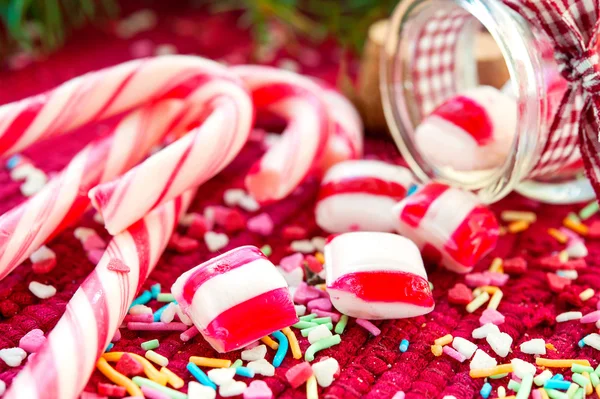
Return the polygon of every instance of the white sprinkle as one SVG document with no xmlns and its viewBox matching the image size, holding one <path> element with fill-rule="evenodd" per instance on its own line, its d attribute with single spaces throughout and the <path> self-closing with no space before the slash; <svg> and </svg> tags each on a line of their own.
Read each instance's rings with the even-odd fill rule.
<svg viewBox="0 0 600 399">
<path fill-rule="evenodd" d="M 308 340 L 310 344 L 312 344 L 320 340 L 320 339 L 327 338 L 332 336 L 331 332 L 325 325 L 321 324 L 309 332 L 308 336 Z"/>
<path fill-rule="evenodd" d="M 479 369 L 483 369 L 492 368 L 497 365 L 497 361 L 486 353 L 480 349 L 477 349 L 473 358 L 470 363 L 470 370 Z"/>
<path fill-rule="evenodd" d="M 29 290 L 37 297 L 41 299 L 46 299 L 51 297 L 55 295 L 57 291 L 56 288 L 50 285 L 45 285 L 38 282 L 32 281 L 29 285 Z"/>
<path fill-rule="evenodd" d="M 23 349 L 16 347 L 12 348 L 0 349 L 0 359 L 4 361 L 9 367 L 18 367 L 27 356 L 27 353 Z"/>
<path fill-rule="evenodd" d="M 172 322 L 174 318 L 177 311 L 177 307 L 175 303 L 171 302 L 165 309 L 162 313 L 160 317 L 160 321 L 164 323 L 168 323 Z"/>
<path fill-rule="evenodd" d="M 504 398 L 506 395 L 506 391 L 504 387 L 505 386 L 499 386 L 497 390 L 498 396 L 500 398 Z"/>
<path fill-rule="evenodd" d="M 306 306 L 304 305 L 294 305 L 297 317 L 298 316 L 302 316 L 306 314 Z"/>
<path fill-rule="evenodd" d="M 20 189 L 21 192 L 24 196 L 29 197 L 39 192 L 46 184 L 48 180 L 46 174 L 42 171 L 36 169 L 35 172 L 31 173 L 27 178 L 24 183 L 21 184 Z"/>
<path fill-rule="evenodd" d="M 592 288 L 588 288 L 579 294 L 579 296 L 582 301 L 586 301 L 590 299 L 594 296 L 595 292 Z"/>
<path fill-rule="evenodd" d="M 588 250 L 585 244 L 581 241 L 577 241 L 574 243 L 569 245 L 566 249 L 566 251 L 570 258 L 582 258 L 587 256 L 588 254 Z"/>
<path fill-rule="evenodd" d="M 188 326 L 191 326 L 193 323 L 190 318 L 186 315 L 180 307 L 179 305 L 174 305 L 175 307 L 176 313 L 179 318 L 181 322 Z"/>
<path fill-rule="evenodd" d="M 441 399 L 458 399 L 454 396 L 450 395 L 446 395 Z"/>
<path fill-rule="evenodd" d="M 261 359 L 256 361 L 252 361 L 247 364 L 247 367 L 254 371 L 256 375 L 258 374 L 269 377 L 270 376 L 274 376 L 275 372 L 274 366 L 265 359 Z"/>
<path fill-rule="evenodd" d="M 322 387 L 329 387 L 332 383 L 334 379 L 334 375 L 338 372 L 339 368 L 339 362 L 334 358 L 329 358 L 325 359 L 311 365 L 312 369 L 317 381 L 318 385 Z"/>
<path fill-rule="evenodd" d="M 460 337 L 454 337 L 452 344 L 452 347 L 468 359 L 470 359 L 478 348 L 476 344 L 475 344 L 470 341 Z"/>
<path fill-rule="evenodd" d="M 600 335 L 596 333 L 592 333 L 583 338 L 584 343 L 589 346 L 595 349 L 600 351 Z"/>
<path fill-rule="evenodd" d="M 191 213 L 183 215 L 182 215 L 178 223 L 182 226 L 187 227 L 191 225 L 195 219 L 196 219 L 197 215 L 196 213 Z"/>
<path fill-rule="evenodd" d="M 219 393 L 221 397 L 231 397 L 241 395 L 245 391 L 247 387 L 246 383 L 239 381 L 232 381 L 219 387 Z"/>
<path fill-rule="evenodd" d="M 313 253 L 315 252 L 315 248 L 311 241 L 307 240 L 295 240 L 297 241 L 292 241 L 290 246 L 293 252 L 309 253 Z"/>
<path fill-rule="evenodd" d="M 188 399 L 216 399 L 216 390 L 210 387 L 201 384 L 195 381 L 190 381 L 188 384 Z"/>
<path fill-rule="evenodd" d="M 311 242 L 315 249 L 320 252 L 324 252 L 325 244 L 326 244 L 326 240 L 324 237 L 316 236 L 311 239 Z"/>
<path fill-rule="evenodd" d="M 560 314 L 556 316 L 556 322 L 559 323 L 573 320 L 577 320 L 581 318 L 582 317 L 582 313 L 578 311 L 572 311 L 568 312 L 565 312 Z"/>
<path fill-rule="evenodd" d="M 163 45 L 158 45 L 155 50 L 155 55 L 159 56 L 166 55 L 177 54 L 178 52 L 177 47 L 171 44 L 161 44 Z"/>
<path fill-rule="evenodd" d="M 235 377 L 236 369 L 234 368 L 215 368 L 210 370 L 209 370 L 207 374 L 210 380 L 217 385 L 223 385 L 233 381 L 234 375 Z"/>
<path fill-rule="evenodd" d="M 535 375 L 536 370 L 536 366 L 530 363 L 517 358 L 513 358 L 511 362 L 513 369 L 514 374 L 521 379 L 528 374 Z"/>
<path fill-rule="evenodd" d="M 267 351 L 266 345 L 262 344 L 250 349 L 242 351 L 241 355 L 241 359 L 245 361 L 256 361 L 265 358 Z"/>
<path fill-rule="evenodd" d="M 19 165 L 15 168 L 11 170 L 10 174 L 11 180 L 16 181 L 24 180 L 28 178 L 28 176 L 38 169 L 33 165 L 29 163 L 25 163 Z"/>
<path fill-rule="evenodd" d="M 521 352 L 528 354 L 537 355 L 546 355 L 546 350 L 545 343 L 544 339 L 539 338 L 535 339 L 532 339 L 528 341 L 521 343 L 520 348 Z"/>
<path fill-rule="evenodd" d="M 229 189 L 224 192 L 223 196 L 223 200 L 226 205 L 230 207 L 232 207 L 237 206 L 242 199 L 246 196 L 246 192 L 242 189 Z"/>
<path fill-rule="evenodd" d="M 476 339 L 481 339 L 485 338 L 492 332 L 500 332 L 499 327 L 491 323 L 487 323 L 482 326 L 473 330 L 472 333 L 472 337 Z"/>
<path fill-rule="evenodd" d="M 498 356 L 505 357 L 508 355 L 513 340 L 511 336 L 505 333 L 491 332 L 486 338 L 486 340 L 492 349 Z"/>
<path fill-rule="evenodd" d="M 90 228 L 84 227 L 77 227 L 74 231 L 74 235 L 79 241 L 83 242 L 88 238 L 91 236 L 97 235 L 96 231 Z"/>
<path fill-rule="evenodd" d="M 43 245 L 30 255 L 30 259 L 32 263 L 36 263 L 44 261 L 49 259 L 53 259 L 57 258 L 55 252 L 51 250 L 51 249 L 44 245 Z"/>
<path fill-rule="evenodd" d="M 133 305 L 129 310 L 129 314 L 134 315 L 152 314 L 153 312 L 151 308 L 145 305 Z"/>
<path fill-rule="evenodd" d="M 204 238 L 205 243 L 210 252 L 215 252 L 227 246 L 229 242 L 229 238 L 226 234 L 222 233 L 218 233 L 209 231 L 205 233 Z"/>
<path fill-rule="evenodd" d="M 255 212 L 259 210 L 260 209 L 260 205 L 253 197 L 249 195 L 246 195 L 239 200 L 237 205 L 241 207 L 243 209 L 249 212 Z"/>
<path fill-rule="evenodd" d="M 6 389 L 6 383 L 2 380 L 0 380 L 0 396 L 1 396 L 5 393 Z"/>
<path fill-rule="evenodd" d="M 576 280 L 578 277 L 578 272 L 575 270 L 558 270 L 556 273 L 558 276 L 563 277 L 570 280 Z"/>
<path fill-rule="evenodd" d="M 534 379 L 534 383 L 538 386 L 543 386 L 548 379 L 552 378 L 553 374 L 551 371 L 546 369 L 535 377 Z"/>
</svg>

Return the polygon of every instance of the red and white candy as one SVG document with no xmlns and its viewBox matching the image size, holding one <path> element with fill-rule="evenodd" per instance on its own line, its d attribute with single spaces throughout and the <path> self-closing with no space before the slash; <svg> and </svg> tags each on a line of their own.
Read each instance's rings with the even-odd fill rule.
<svg viewBox="0 0 600 399">
<path fill-rule="evenodd" d="M 434 309 L 434 302 L 421 256 L 416 245 L 404 237 L 389 233 L 363 232 L 354 232 L 332 236 L 325 247 L 325 255 L 327 291 L 335 308 L 342 313 L 352 317 L 367 319 L 390 319 L 412 317 L 428 313 Z"/>
<path fill-rule="evenodd" d="M 477 262 L 495 247 L 499 234 L 498 223 L 493 213 L 485 206 L 481 204 L 475 194 L 435 182 L 429 182 L 416 192 L 399 203 L 393 210 L 396 218 L 396 228 L 397 232 L 409 238 L 419 246 L 426 260 L 439 262 L 448 269 L 460 273 L 466 273 L 471 271 Z"/>
<path fill-rule="evenodd" d="M 358 230 L 369 231 L 393 231 L 395 223 L 391 210 L 398 201 L 405 197 L 408 189 L 414 181 L 411 173 L 407 168 L 373 160 L 344 161 L 332 167 L 327 173 L 322 181 L 315 213 L 317 224 L 323 229 L 329 232 L 338 233 Z"/>
<path fill-rule="evenodd" d="M 486 86 L 480 86 L 466 91 L 447 100 L 439 106 L 421 122 L 415 131 L 415 138 L 416 145 L 420 152 L 436 165 L 450 167 L 456 170 L 463 171 L 488 169 L 502 165 L 511 148 L 516 129 L 517 113 L 516 101 L 511 97 L 492 87 Z"/>
<path fill-rule="evenodd" d="M 241 348 L 275 331 L 291 325 L 297 322 L 296 312 L 286 282 L 274 266 L 262 253 L 258 248 L 251 246 L 243 246 L 230 251 L 200 265 L 185 273 L 177 279 L 172 288 L 172 292 L 182 309 L 191 319 L 200 332 L 217 352 L 227 352 Z"/>
</svg>

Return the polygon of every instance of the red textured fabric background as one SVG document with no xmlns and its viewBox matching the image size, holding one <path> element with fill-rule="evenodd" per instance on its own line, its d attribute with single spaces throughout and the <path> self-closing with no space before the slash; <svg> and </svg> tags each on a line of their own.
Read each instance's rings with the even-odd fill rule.
<svg viewBox="0 0 600 399">
<path fill-rule="evenodd" d="M 435 338 L 449 333 L 467 338 L 478 325 L 480 311 L 468 316 L 464 308 L 447 304 L 447 290 L 464 278 L 432 266 L 427 269 L 434 288 L 436 311 L 426 316 L 406 320 L 375 322 L 383 332 L 375 339 L 351 320 L 340 345 L 319 354 L 333 356 L 338 360 L 342 369 L 340 377 L 328 389 L 320 389 L 321 398 L 390 398 L 399 390 L 405 391 L 408 398 L 440 398 L 447 394 L 462 398 L 476 397 L 484 381 L 471 379 L 468 374 L 468 362 L 461 364 L 446 356 L 434 357 L 428 349 Z M 139 46 L 142 39 L 152 46 L 167 44 L 175 45 L 179 53 L 190 53 L 235 63 L 247 62 L 250 58 L 252 43 L 249 33 L 235 27 L 237 16 L 229 14 L 208 15 L 203 11 L 164 5 L 155 9 L 159 19 L 157 27 L 127 40 L 117 38 L 110 29 L 88 29 L 74 36 L 65 48 L 43 60 L 16 71 L 3 70 L 0 74 L 0 105 L 45 90 L 82 73 L 131 59 L 132 46 Z M 600 245 L 589 243 L 588 268 L 579 273 L 579 278 L 561 294 L 554 294 L 549 291 L 543 272 L 534 268 L 521 278 L 512 277 L 504 290 L 505 296 L 498 309 L 507 317 L 500 329 L 514 337 L 513 352 L 506 360 L 516 355 L 532 362 L 532 356 L 521 354 L 517 346 L 528 339 L 542 337 L 557 348 L 547 356 L 555 358 L 584 357 L 596 364 L 600 354 L 590 347 L 578 348 L 577 343 L 583 336 L 595 331 L 593 325 L 582 325 L 577 322 L 556 324 L 553 317 L 564 311 L 579 310 L 585 313 L 596 309 L 597 296 L 582 304 L 577 294 L 589 287 L 600 292 Z M 25 333 L 36 327 L 48 333 L 63 313 L 68 300 L 94 266 L 86 257 L 71 227 L 48 245 L 57 253 L 58 265 L 49 275 L 34 275 L 28 262 L 16 270 L 0 284 L 0 348 L 14 347 Z M 503 236 L 497 249 L 478 266 L 486 270 L 493 256 L 505 257 L 523 255 L 533 266 L 537 258 L 564 247 L 546 234 L 547 227 L 558 227 L 568 212 L 581 207 L 547 206 L 514 195 L 494 206 L 494 210 L 508 209 L 531 210 L 538 214 L 540 220 L 524 233 Z M 263 238 L 253 233 L 243 232 L 232 236 L 227 249 L 244 244 L 272 245 L 274 263 L 287 253 L 288 242 L 281 238 L 280 228 L 292 224 L 307 227 L 310 236 L 324 235 L 314 224 L 313 210 L 318 184 L 309 180 L 288 199 L 263 209 L 271 215 L 277 226 L 272 238 Z M 170 359 L 169 368 L 189 381 L 185 366 L 190 355 L 217 356 L 199 336 L 189 343 L 181 343 L 178 334 L 135 333 L 122 329 L 123 337 L 114 350 L 142 353 L 140 342 L 159 337 L 161 344 L 157 351 Z M 300 71 L 335 82 L 342 53 L 331 42 L 315 48 L 299 42 L 275 50 L 271 65 L 297 65 Z M 201 211 L 206 205 L 221 204 L 223 191 L 230 187 L 241 187 L 244 173 L 262 152 L 261 145 L 251 143 L 229 168 L 201 188 L 191 210 Z M 102 132 L 102 126 L 92 126 L 61 139 L 42 143 L 24 153 L 46 172 L 59 171 L 89 137 Z M 201 243 L 201 250 L 184 256 L 167 250 L 145 287 L 160 281 L 165 292 L 180 274 L 212 256 Z M 294 391 L 285 381 L 285 370 L 296 363 L 289 355 L 273 377 L 265 379 L 279 398 L 305 398 L 304 386 Z M 4 166 L 0 170 L 0 212 L 4 212 L 24 199 L 19 192 L 18 184 L 11 181 Z M 402 162 L 390 140 L 368 138 L 366 145 L 367 156 L 393 162 Z M 31 280 L 54 285 L 59 292 L 50 299 L 40 301 L 27 290 Z M 0 379 L 9 383 L 20 368 L 10 368 L 0 361 Z M 107 239 L 106 234 L 88 212 L 80 225 L 93 227 Z M 103 377 L 96 372 L 86 389 L 92 392 Z M 410 340 L 410 349 L 400 354 L 398 347 L 402 339 Z M 496 357 L 485 342 L 478 341 L 479 347 Z M 309 343 L 301 337 L 301 346 L 304 351 Z M 233 353 L 227 356 L 234 360 L 239 354 Z"/>
</svg>

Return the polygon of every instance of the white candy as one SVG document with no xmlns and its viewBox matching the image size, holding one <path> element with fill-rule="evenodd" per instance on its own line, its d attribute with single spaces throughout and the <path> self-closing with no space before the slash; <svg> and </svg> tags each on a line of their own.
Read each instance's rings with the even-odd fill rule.
<svg viewBox="0 0 600 399">
<path fill-rule="evenodd" d="M 335 308 L 342 313 L 352 317 L 367 319 L 388 319 L 412 317 L 428 313 L 433 310 L 434 304 L 425 269 L 418 248 L 408 239 L 395 234 L 371 232 L 354 232 L 337 235 L 328 242 L 325 249 L 327 291 Z M 412 303 L 405 300 L 408 295 L 412 297 Z"/>
<path fill-rule="evenodd" d="M 256 361 L 252 361 L 247 364 L 247 367 L 255 372 L 255 374 L 259 374 L 265 376 L 273 376 L 275 373 L 275 367 L 265 359 L 261 359 Z"/>
<path fill-rule="evenodd" d="M 585 244 L 581 241 L 578 241 L 574 243 L 569 245 L 566 249 L 567 253 L 568 254 L 570 258 L 582 258 L 587 256 L 588 254 L 588 250 Z"/>
<path fill-rule="evenodd" d="M 175 316 L 177 312 L 177 307 L 175 303 L 171 302 L 165 309 L 162 313 L 160 317 L 160 321 L 164 323 L 169 323 L 173 321 Z"/>
<path fill-rule="evenodd" d="M 245 190 L 241 189 L 229 189 L 224 192 L 223 197 L 224 202 L 227 206 L 232 207 L 237 206 L 242 199 L 246 196 L 246 194 Z"/>
<path fill-rule="evenodd" d="M 260 204 L 250 195 L 246 195 L 242 197 L 242 198 L 238 200 L 238 204 L 237 205 L 241 207 L 243 209 L 249 212 L 255 212 L 259 210 L 260 208 Z"/>
<path fill-rule="evenodd" d="M 90 228 L 84 227 L 77 227 L 74 231 L 74 235 L 79 241 L 83 242 L 88 238 L 91 236 L 97 235 L 96 231 Z"/>
<path fill-rule="evenodd" d="M 215 252 L 220 250 L 227 246 L 229 242 L 229 238 L 226 234 L 222 233 L 218 233 L 211 231 L 209 231 L 204 234 L 204 240 L 206 245 L 210 252 Z"/>
<path fill-rule="evenodd" d="M 498 396 L 498 398 L 504 398 L 506 395 L 506 391 L 504 387 L 505 386 L 499 386 L 497 390 Z"/>
<path fill-rule="evenodd" d="M 51 249 L 44 245 L 41 246 L 41 247 L 30 255 L 30 259 L 32 263 L 36 263 L 44 261 L 49 259 L 53 259 L 57 258 L 55 252 L 51 250 Z"/>
<path fill-rule="evenodd" d="M 185 314 L 179 305 L 174 305 L 176 313 L 179 318 L 181 322 L 188 326 L 191 326 L 193 323 L 191 319 Z"/>
<path fill-rule="evenodd" d="M 223 385 L 228 383 L 232 381 L 236 373 L 236 368 L 215 368 L 208 371 L 207 375 L 208 375 L 209 379 L 217 385 Z"/>
<path fill-rule="evenodd" d="M 261 344 L 251 349 L 245 350 L 241 352 L 241 359 L 245 361 L 255 361 L 266 358 L 265 357 L 267 352 L 267 349 L 266 345 Z"/>
<path fill-rule="evenodd" d="M 560 314 L 556 316 L 556 321 L 557 323 L 570 321 L 573 320 L 577 320 L 583 317 L 582 312 L 576 311 L 571 311 L 569 312 L 565 312 Z"/>
<path fill-rule="evenodd" d="M 19 165 L 13 169 L 11 170 L 10 174 L 11 180 L 16 181 L 23 180 L 27 179 L 29 175 L 33 174 L 38 169 L 35 166 L 29 163 L 25 163 Z"/>
<path fill-rule="evenodd" d="M 546 369 L 535 377 L 534 378 L 534 383 L 538 386 L 543 386 L 547 380 L 549 380 L 553 375 L 551 371 L 547 369 Z"/>
<path fill-rule="evenodd" d="M 475 339 L 482 339 L 487 337 L 490 333 L 495 332 L 499 333 L 500 329 L 495 325 L 491 323 L 487 323 L 482 326 L 473 330 L 472 333 L 472 337 Z"/>
<path fill-rule="evenodd" d="M 302 316 L 306 314 L 306 310 L 307 310 L 305 305 L 294 305 L 296 311 L 296 315 L 298 316 Z"/>
<path fill-rule="evenodd" d="M 470 359 L 478 348 L 476 344 L 472 343 L 472 342 L 460 337 L 454 337 L 452 344 L 452 347 L 468 359 Z"/>
<path fill-rule="evenodd" d="M 290 246 L 292 251 L 294 252 L 307 253 L 314 253 L 315 251 L 315 247 L 310 240 L 296 240 L 291 242 Z"/>
<path fill-rule="evenodd" d="M 352 160 L 339 163 L 329 169 L 321 184 L 321 188 L 315 210 L 316 223 L 323 229 L 332 233 L 339 233 L 358 230 L 363 231 L 392 231 L 395 225 L 391 211 L 394 205 L 405 196 L 409 188 L 414 182 L 413 176 L 407 168 L 373 160 Z"/>
<path fill-rule="evenodd" d="M 521 352 L 528 354 L 537 355 L 545 355 L 546 353 L 545 341 L 540 338 L 536 338 L 538 339 L 534 339 L 521 343 L 520 348 Z"/>
<path fill-rule="evenodd" d="M 153 312 L 151 308 L 145 305 L 133 305 L 129 310 L 129 314 L 133 315 L 152 314 Z"/>
<path fill-rule="evenodd" d="M 20 189 L 21 193 L 25 196 L 28 197 L 33 195 L 40 191 L 47 183 L 48 179 L 46 175 L 42 170 L 36 170 L 29 175 L 23 184 L 21 184 Z"/>
<path fill-rule="evenodd" d="M 308 340 L 310 344 L 312 344 L 324 338 L 331 337 L 332 335 L 331 331 L 325 326 L 326 325 L 321 324 L 309 332 L 308 336 Z"/>
<path fill-rule="evenodd" d="M 479 369 L 483 369 L 492 368 L 497 365 L 497 361 L 486 353 L 480 349 L 477 349 L 473 358 L 470 363 L 470 370 Z"/>
<path fill-rule="evenodd" d="M 190 381 L 188 384 L 188 399 L 216 399 L 216 390 L 212 389 L 211 387 L 205 386 L 195 381 Z"/>
<path fill-rule="evenodd" d="M 416 146 L 421 153 L 438 167 L 449 167 L 459 171 L 484 170 L 502 165 L 511 150 L 517 124 L 517 105 L 515 100 L 492 87 L 481 86 L 470 89 L 447 100 L 422 121 L 415 131 L 414 138 Z"/>
<path fill-rule="evenodd" d="M 525 375 L 529 374 L 533 376 L 536 372 L 536 366 L 530 363 L 517 358 L 510 360 L 513 367 L 513 371 L 516 376 L 522 380 Z"/>
<path fill-rule="evenodd" d="M 505 333 L 492 332 L 486 336 L 486 340 L 492 349 L 498 356 L 502 357 L 506 357 L 508 355 L 513 340 L 511 336 Z"/>
<path fill-rule="evenodd" d="M 332 383 L 334 379 L 334 375 L 338 372 L 339 368 L 339 364 L 335 358 L 327 358 L 311 365 L 312 369 L 317 381 L 318 385 L 322 387 L 329 387 Z"/>
<path fill-rule="evenodd" d="M 55 295 L 57 291 L 56 288 L 50 285 L 45 285 L 38 282 L 32 281 L 29 285 L 29 290 L 37 297 L 41 299 L 46 299 L 51 297 Z"/>
<path fill-rule="evenodd" d="M 326 242 L 326 238 L 317 236 L 311 239 L 311 242 L 314 247 L 317 251 L 323 252 L 325 247 Z"/>
<path fill-rule="evenodd" d="M 20 366 L 23 360 L 27 357 L 27 353 L 21 348 L 16 347 L 12 348 L 0 349 L 0 359 L 4 361 L 9 367 L 16 367 Z"/>
<path fill-rule="evenodd" d="M 596 333 L 592 333 L 583 338 L 584 343 L 589 346 L 599 351 L 600 351 L 600 335 Z"/>
<path fill-rule="evenodd" d="M 226 384 L 220 386 L 219 391 L 220 396 L 225 397 L 231 397 L 241 395 L 245 391 L 247 387 L 246 383 L 239 381 L 233 381 Z"/>
</svg>

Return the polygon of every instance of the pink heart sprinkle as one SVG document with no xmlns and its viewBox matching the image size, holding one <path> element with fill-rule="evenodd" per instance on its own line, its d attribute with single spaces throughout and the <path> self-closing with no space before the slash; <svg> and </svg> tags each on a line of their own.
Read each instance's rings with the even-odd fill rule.
<svg viewBox="0 0 600 399">
<path fill-rule="evenodd" d="M 291 272 L 294 268 L 302 267 L 304 256 L 300 253 L 296 253 L 283 258 L 282 258 L 279 264 L 283 270 L 284 269 L 287 272 Z"/>
<path fill-rule="evenodd" d="M 270 216 L 266 213 L 262 213 L 258 215 L 251 218 L 247 221 L 247 228 L 252 232 L 265 236 L 269 236 L 273 231 L 274 225 L 272 220 Z"/>
<path fill-rule="evenodd" d="M 38 351 L 41 346 L 45 343 L 46 339 L 42 330 L 38 329 L 35 329 L 30 331 L 24 336 L 20 339 L 19 343 L 19 347 L 29 353 L 33 353 Z"/>
<path fill-rule="evenodd" d="M 112 258 L 109 262 L 107 269 L 111 271 L 119 272 L 124 273 L 128 273 L 130 272 L 130 268 L 121 261 L 120 259 L 116 258 Z"/>
<path fill-rule="evenodd" d="M 83 243 L 83 247 L 86 252 L 89 251 L 96 249 L 105 249 L 107 245 L 103 239 L 99 236 L 94 234 L 87 237 Z"/>
<path fill-rule="evenodd" d="M 250 384 L 246 389 L 243 394 L 243 399 L 272 399 L 273 395 L 272 391 L 267 384 L 267 383 L 261 380 L 253 380 Z"/>
<path fill-rule="evenodd" d="M 494 309 L 486 309 L 482 314 L 479 320 L 481 325 L 486 325 L 484 324 L 491 323 L 497 325 L 503 324 L 505 320 L 505 316 L 496 310 Z"/>
<path fill-rule="evenodd" d="M 94 250 L 87 251 L 87 256 L 89 261 L 95 265 L 97 265 L 105 252 L 104 249 L 92 249 Z"/>
<path fill-rule="evenodd" d="M 318 298 L 320 299 L 315 299 L 308 302 L 306 306 L 309 311 L 309 313 L 313 309 L 317 309 L 325 311 L 329 311 L 332 309 L 332 305 L 331 301 L 327 298 Z"/>
</svg>

